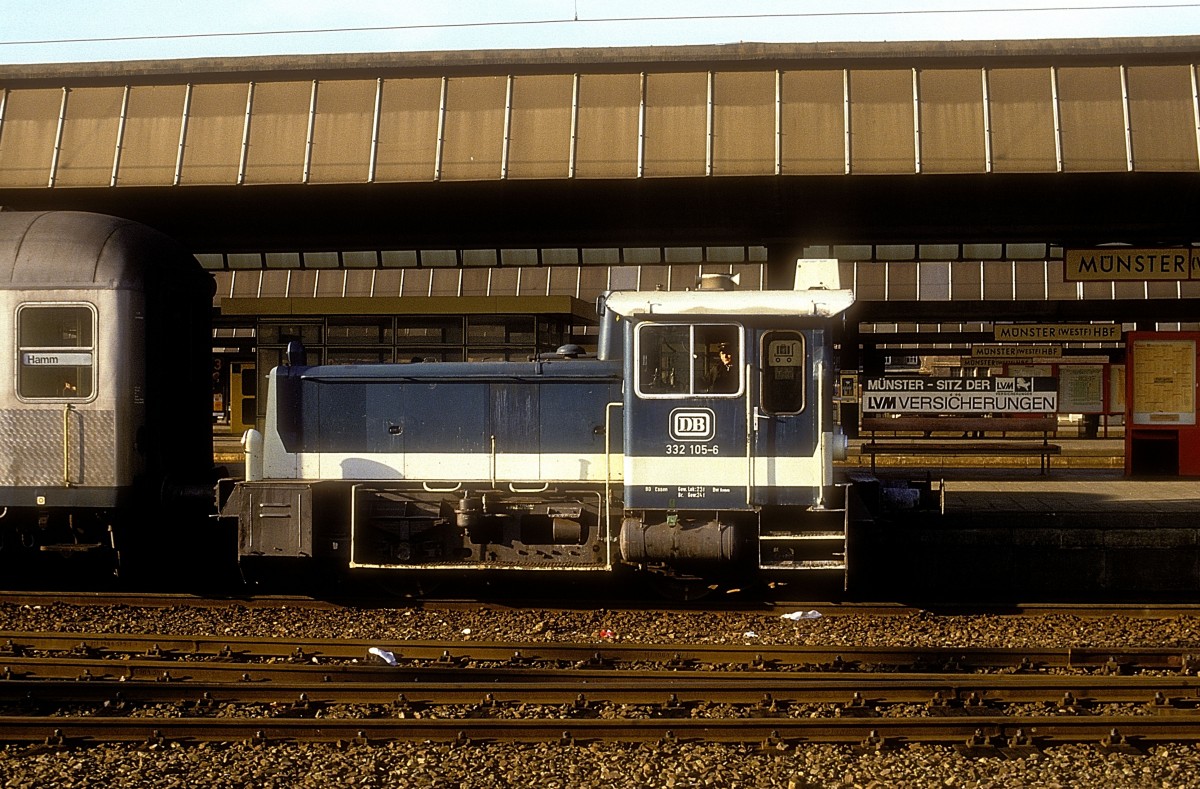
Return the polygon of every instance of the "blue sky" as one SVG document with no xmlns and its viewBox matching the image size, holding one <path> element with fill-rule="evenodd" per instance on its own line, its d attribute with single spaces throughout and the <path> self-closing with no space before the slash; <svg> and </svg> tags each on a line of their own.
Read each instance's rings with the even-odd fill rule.
<svg viewBox="0 0 1200 789">
<path fill-rule="evenodd" d="M 0 64 L 38 63 L 284 54 L 700 44 L 744 41 L 795 42 L 1014 39 L 1200 34 L 1200 3 L 1159 0 L 777 0 L 363 0 L 212 0 L 185 3 L 172 0 L 0 0 Z"/>
</svg>

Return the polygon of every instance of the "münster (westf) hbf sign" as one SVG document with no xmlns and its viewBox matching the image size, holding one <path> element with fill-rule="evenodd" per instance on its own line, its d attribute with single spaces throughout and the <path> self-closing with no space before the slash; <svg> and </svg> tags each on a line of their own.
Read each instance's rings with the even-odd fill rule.
<svg viewBox="0 0 1200 789">
<path fill-rule="evenodd" d="M 1123 280 L 1179 280 L 1200 279 L 1200 249 L 1164 248 L 1105 248 L 1066 250 L 1064 262 L 1064 279 L 1068 281 Z"/>
</svg>

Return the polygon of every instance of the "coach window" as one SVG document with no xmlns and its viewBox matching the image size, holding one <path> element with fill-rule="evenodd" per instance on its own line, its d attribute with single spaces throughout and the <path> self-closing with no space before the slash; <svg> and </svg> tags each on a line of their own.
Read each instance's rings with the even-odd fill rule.
<svg viewBox="0 0 1200 789">
<path fill-rule="evenodd" d="M 692 325 L 642 324 L 638 327 L 636 352 L 638 357 L 636 391 L 641 397 L 736 396 L 743 392 L 742 375 L 742 331 L 739 325 Z"/>
<path fill-rule="evenodd" d="M 805 350 L 803 334 L 792 331 L 771 331 L 764 334 L 762 339 L 761 406 L 765 412 L 775 414 L 794 414 L 803 410 L 805 402 Z"/>
<path fill-rule="evenodd" d="M 91 398 L 94 386 L 94 333 L 95 313 L 92 305 L 21 305 L 17 312 L 18 364 L 17 394 L 20 398 L 70 400 Z"/>
</svg>

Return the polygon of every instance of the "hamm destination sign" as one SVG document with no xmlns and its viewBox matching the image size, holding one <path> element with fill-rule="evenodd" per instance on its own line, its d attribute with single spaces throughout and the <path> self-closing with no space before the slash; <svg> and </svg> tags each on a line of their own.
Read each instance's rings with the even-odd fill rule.
<svg viewBox="0 0 1200 789">
<path fill-rule="evenodd" d="M 1055 413 L 1057 409 L 1057 379 L 1049 377 L 954 378 L 927 376 L 893 376 L 866 380 L 864 389 L 862 411 L 867 412 L 898 413 Z"/>
</svg>

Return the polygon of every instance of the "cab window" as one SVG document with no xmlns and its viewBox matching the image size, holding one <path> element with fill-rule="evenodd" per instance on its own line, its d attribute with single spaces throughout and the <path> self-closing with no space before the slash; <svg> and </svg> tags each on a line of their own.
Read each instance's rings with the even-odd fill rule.
<svg viewBox="0 0 1200 789">
<path fill-rule="evenodd" d="M 94 336 L 95 314 L 92 305 L 82 304 L 28 305 L 19 306 L 16 317 L 18 366 L 17 391 L 20 398 L 27 399 L 81 400 L 92 397 L 94 386 L 94 363 L 95 353 Z"/>
<path fill-rule="evenodd" d="M 805 347 L 803 334 L 792 331 L 769 331 L 764 334 L 762 339 L 761 406 L 768 414 L 794 414 L 803 410 L 805 403 Z"/>
<path fill-rule="evenodd" d="M 735 324 L 640 324 L 636 337 L 636 390 L 639 396 L 649 398 L 659 397 L 716 396 L 738 396 L 743 390 L 742 328 Z"/>
</svg>

